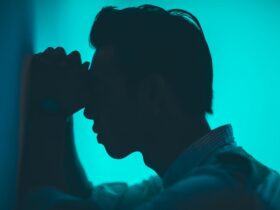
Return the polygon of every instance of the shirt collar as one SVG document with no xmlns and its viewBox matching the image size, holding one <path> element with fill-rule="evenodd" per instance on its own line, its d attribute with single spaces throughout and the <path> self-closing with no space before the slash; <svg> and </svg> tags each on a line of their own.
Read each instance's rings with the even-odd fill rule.
<svg viewBox="0 0 280 210">
<path fill-rule="evenodd" d="M 226 124 L 215 129 L 211 131 L 198 140 L 192 144 L 181 154 L 178 157 L 168 169 L 163 177 L 163 183 L 165 188 L 173 184 L 182 178 L 189 171 L 193 169 L 199 165 L 203 160 L 211 155 L 214 151 L 227 145 L 236 145 L 233 135 L 232 127 L 230 124 Z"/>
</svg>

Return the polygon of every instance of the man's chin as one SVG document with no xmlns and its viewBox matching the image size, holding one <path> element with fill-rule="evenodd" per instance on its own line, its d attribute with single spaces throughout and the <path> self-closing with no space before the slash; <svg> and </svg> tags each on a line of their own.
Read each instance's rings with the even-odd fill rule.
<svg viewBox="0 0 280 210">
<path fill-rule="evenodd" d="M 113 149 L 109 148 L 104 145 L 106 151 L 109 156 L 115 159 L 122 159 L 126 157 L 132 153 L 133 152 L 122 151 L 124 150 Z"/>
</svg>

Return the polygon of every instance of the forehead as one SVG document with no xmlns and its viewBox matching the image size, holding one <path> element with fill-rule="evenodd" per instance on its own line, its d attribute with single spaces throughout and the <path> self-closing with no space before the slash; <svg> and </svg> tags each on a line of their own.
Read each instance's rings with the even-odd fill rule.
<svg viewBox="0 0 280 210">
<path fill-rule="evenodd" d="M 99 77 L 104 76 L 115 75 L 117 74 L 116 67 L 116 59 L 115 50 L 110 46 L 105 46 L 107 47 L 102 47 L 96 50 L 93 57 L 90 70 L 92 71 L 92 75 L 98 76 Z"/>
</svg>

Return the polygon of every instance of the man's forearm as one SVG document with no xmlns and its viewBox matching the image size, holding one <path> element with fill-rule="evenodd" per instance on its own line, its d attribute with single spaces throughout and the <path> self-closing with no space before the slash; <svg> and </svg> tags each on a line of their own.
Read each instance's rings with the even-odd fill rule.
<svg viewBox="0 0 280 210">
<path fill-rule="evenodd" d="M 66 118 L 61 116 L 50 115 L 46 113 L 36 113 L 31 115 L 27 117 L 26 134 L 23 145 L 23 154 L 22 167 L 21 180 L 22 184 L 21 189 L 24 192 L 36 187 L 45 186 L 53 186 L 61 189 L 65 188 L 63 177 L 63 172 L 62 168 L 64 148 L 64 141 L 61 140 L 65 138 L 66 124 Z"/>
<path fill-rule="evenodd" d="M 22 164 L 22 170 L 21 179 L 22 185 L 21 190 L 25 192 L 33 188 L 43 186 L 53 186 L 67 193 L 85 197 L 88 185 L 87 180 L 82 167 L 76 154 L 73 135 L 72 121 L 72 117 L 68 118 L 57 115 L 52 115 L 45 113 L 36 113 L 28 118 L 27 133 L 24 145 L 24 152 Z"/>
</svg>

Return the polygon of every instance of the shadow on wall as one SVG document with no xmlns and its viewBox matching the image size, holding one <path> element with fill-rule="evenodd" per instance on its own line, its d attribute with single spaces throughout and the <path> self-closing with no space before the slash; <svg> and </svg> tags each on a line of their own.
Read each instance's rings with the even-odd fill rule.
<svg viewBox="0 0 280 210">
<path fill-rule="evenodd" d="M 0 154 L 0 209 L 7 210 L 15 209 L 17 175 L 20 139 L 20 106 L 21 76 L 25 58 L 32 50 L 32 43 L 30 15 L 31 15 L 31 0 L 20 1 L 12 0 L 10 1 L 0 1 L 0 25 L 1 29 L 0 38 L 0 44 L 1 48 L 0 55 L 0 64 L 1 68 L 0 75 L 0 128 L 1 139 Z"/>
</svg>

